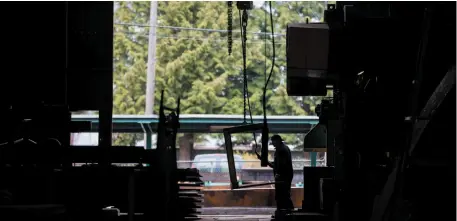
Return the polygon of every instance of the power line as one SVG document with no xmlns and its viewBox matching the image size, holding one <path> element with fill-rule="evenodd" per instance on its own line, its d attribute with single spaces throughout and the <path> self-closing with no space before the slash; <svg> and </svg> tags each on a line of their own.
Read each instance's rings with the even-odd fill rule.
<svg viewBox="0 0 457 221">
<path fill-rule="evenodd" d="M 208 40 L 216 42 L 226 42 L 226 39 L 224 38 L 212 37 L 201 38 L 195 37 L 184 37 L 178 36 L 160 35 L 156 35 L 156 38 L 159 39 L 173 39 L 192 40 L 199 40 L 204 41 Z M 147 38 L 150 35 L 146 34 L 139 33 L 133 32 L 115 32 L 115 34 L 122 34 L 120 33 L 127 34 L 133 34 L 138 36 Z M 249 44 L 265 44 L 265 42 L 263 40 L 259 39 L 253 39 L 246 43 Z M 282 45 L 286 43 L 284 43 L 275 43 L 275 45 Z M 240 38 L 234 38 L 234 40 L 240 40 Z"/>
<path fill-rule="evenodd" d="M 147 37 L 151 36 L 149 34 L 145 33 L 132 32 L 126 31 L 116 31 L 113 33 L 122 33 L 134 35 Z M 206 37 L 209 39 L 227 39 L 224 37 Z M 247 40 L 256 41 L 264 41 L 261 39 L 251 38 Z M 153 36 L 160 37 L 168 37 L 171 35 L 155 35 Z M 179 37 L 179 36 L 175 38 L 185 38 L 183 37 Z M 240 38 L 233 38 L 236 39 L 242 39 Z M 266 41 L 266 37 L 264 40 Z M 283 42 L 285 42 L 284 40 Z"/>
<path fill-rule="evenodd" d="M 179 30 L 201 31 L 212 32 L 216 32 L 227 33 L 228 31 L 229 30 L 221 29 L 214 29 L 198 28 L 186 27 L 170 26 L 166 26 L 156 25 L 155 27 L 158 28 L 170 29 Z M 114 25 L 130 26 L 143 27 L 152 27 L 154 26 L 152 26 L 145 24 L 125 23 L 114 23 Z M 267 32 L 247 32 L 245 33 L 260 35 L 265 35 L 272 36 L 272 34 Z M 275 33 L 274 36 L 286 36 L 286 34 L 279 33 Z M 232 32 L 240 32 L 242 31 L 236 30 L 232 30 Z"/>
</svg>

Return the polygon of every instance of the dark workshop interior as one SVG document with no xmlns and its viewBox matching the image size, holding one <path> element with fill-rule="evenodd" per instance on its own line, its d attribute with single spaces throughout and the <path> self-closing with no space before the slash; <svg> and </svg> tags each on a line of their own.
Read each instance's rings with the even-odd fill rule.
<svg viewBox="0 0 457 221">
<path fill-rule="evenodd" d="M 0 35 L 3 68 L 0 104 L 0 221 L 128 221 L 169 220 L 382 221 L 456 220 L 456 102 L 455 80 L 456 50 L 456 2 L 370 2 L 366 1 L 308 2 L 195 1 L 115 2 L 40 2 L 2 2 L 0 15 L 2 31 Z M 293 205 L 286 207 L 283 200 L 290 200 Z"/>
</svg>

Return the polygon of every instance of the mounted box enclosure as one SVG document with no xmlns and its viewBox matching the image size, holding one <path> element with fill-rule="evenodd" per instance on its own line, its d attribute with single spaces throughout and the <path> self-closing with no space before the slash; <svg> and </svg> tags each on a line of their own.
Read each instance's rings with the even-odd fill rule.
<svg viewBox="0 0 457 221">
<path fill-rule="evenodd" d="M 329 26 L 325 23 L 313 23 L 309 24 L 303 23 L 294 23 L 287 26 L 286 54 L 287 58 L 287 91 L 289 96 L 324 96 L 328 93 L 326 88 L 328 75 L 329 41 Z"/>
<path fill-rule="evenodd" d="M 253 1 L 237 1 L 236 3 L 238 11 L 239 10 L 252 10 L 254 8 Z"/>
</svg>

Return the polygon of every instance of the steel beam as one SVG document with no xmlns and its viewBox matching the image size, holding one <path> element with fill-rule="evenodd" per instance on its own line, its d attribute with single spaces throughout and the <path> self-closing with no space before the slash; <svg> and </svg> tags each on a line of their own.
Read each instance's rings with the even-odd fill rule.
<svg viewBox="0 0 457 221">
<path fill-rule="evenodd" d="M 316 167 L 317 165 L 317 152 L 310 152 L 311 166 L 312 167 Z"/>
<path fill-rule="evenodd" d="M 234 133 L 252 132 L 259 131 L 263 129 L 265 125 L 263 123 L 261 124 L 254 124 L 242 125 L 240 126 L 227 128 L 223 129 L 224 137 L 225 141 L 225 145 L 227 153 L 228 166 L 229 170 L 229 175 L 231 183 L 231 187 L 232 189 L 236 189 L 240 188 L 237 178 L 236 173 L 232 143 L 231 138 L 231 134 Z"/>
<path fill-rule="evenodd" d="M 420 139 L 428 124 L 432 119 L 434 114 L 446 97 L 455 84 L 456 71 L 454 66 L 448 72 L 441 81 L 429 99 L 425 106 L 422 110 L 414 125 L 409 150 L 409 155 L 411 155 Z"/>
<path fill-rule="evenodd" d="M 231 139 L 231 133 L 240 133 L 249 132 L 262 131 L 262 145 L 261 164 L 263 166 L 267 166 L 268 158 L 268 128 L 265 128 L 266 125 L 263 123 L 261 124 L 255 124 L 243 125 L 235 127 L 227 128 L 223 129 L 227 154 L 229 173 L 231 184 L 231 188 L 233 189 L 246 188 L 256 186 L 266 185 L 270 185 L 273 183 L 264 183 L 258 184 L 244 185 L 240 186 L 237 179 L 234 158 L 233 153 L 233 149 Z"/>
<path fill-rule="evenodd" d="M 243 123 L 242 116 L 234 115 L 180 115 L 180 122 L 181 126 L 178 130 L 179 133 L 223 133 L 223 128 L 235 127 Z M 307 133 L 312 127 L 312 126 L 317 124 L 319 120 L 317 116 L 270 116 L 267 124 L 270 132 L 275 133 Z M 158 124 L 158 116 L 156 115 L 145 116 L 133 115 L 113 115 L 113 132 L 118 133 L 143 133 L 145 129 L 143 124 L 148 124 L 152 132 L 156 132 Z M 89 124 L 83 128 L 75 128 L 71 131 L 74 133 L 89 132 L 97 132 L 99 127 L 99 121 L 98 116 L 76 115 L 72 117 L 72 122 Z M 258 116 L 253 116 L 255 124 L 262 124 L 262 119 Z"/>
<path fill-rule="evenodd" d="M 263 128 L 264 124 L 262 123 L 258 124 L 251 124 L 238 126 L 234 127 L 231 127 L 223 129 L 223 133 L 230 133 L 228 134 L 239 133 L 250 132 L 261 131 Z"/>
<path fill-rule="evenodd" d="M 229 175 L 232 189 L 237 189 L 239 186 L 238 181 L 236 177 L 236 172 L 234 158 L 232 145 L 231 136 L 230 132 L 226 131 L 224 131 L 225 145 L 227 153 L 228 166 L 229 170 Z"/>
</svg>

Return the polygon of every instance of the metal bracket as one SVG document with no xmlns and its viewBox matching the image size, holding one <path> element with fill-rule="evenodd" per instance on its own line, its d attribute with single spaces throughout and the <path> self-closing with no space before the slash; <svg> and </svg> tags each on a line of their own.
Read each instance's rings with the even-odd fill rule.
<svg viewBox="0 0 457 221">
<path fill-rule="evenodd" d="M 142 123 L 140 124 L 143 131 L 146 135 L 146 139 L 145 146 L 146 149 L 152 149 L 152 135 L 153 131 L 150 123 Z"/>
<path fill-rule="evenodd" d="M 231 183 L 231 189 L 237 189 L 251 187 L 254 185 L 256 186 L 273 184 L 271 183 L 247 185 L 240 186 L 237 179 L 234 159 L 232 142 L 231 139 L 231 134 L 236 133 L 262 131 L 262 143 L 261 160 L 262 165 L 266 165 L 268 161 L 268 128 L 266 124 L 262 123 L 258 124 L 251 124 L 228 128 L 223 129 L 224 136 L 225 140 L 225 145 L 227 153 L 227 159 L 228 163 L 229 175 Z"/>
</svg>

